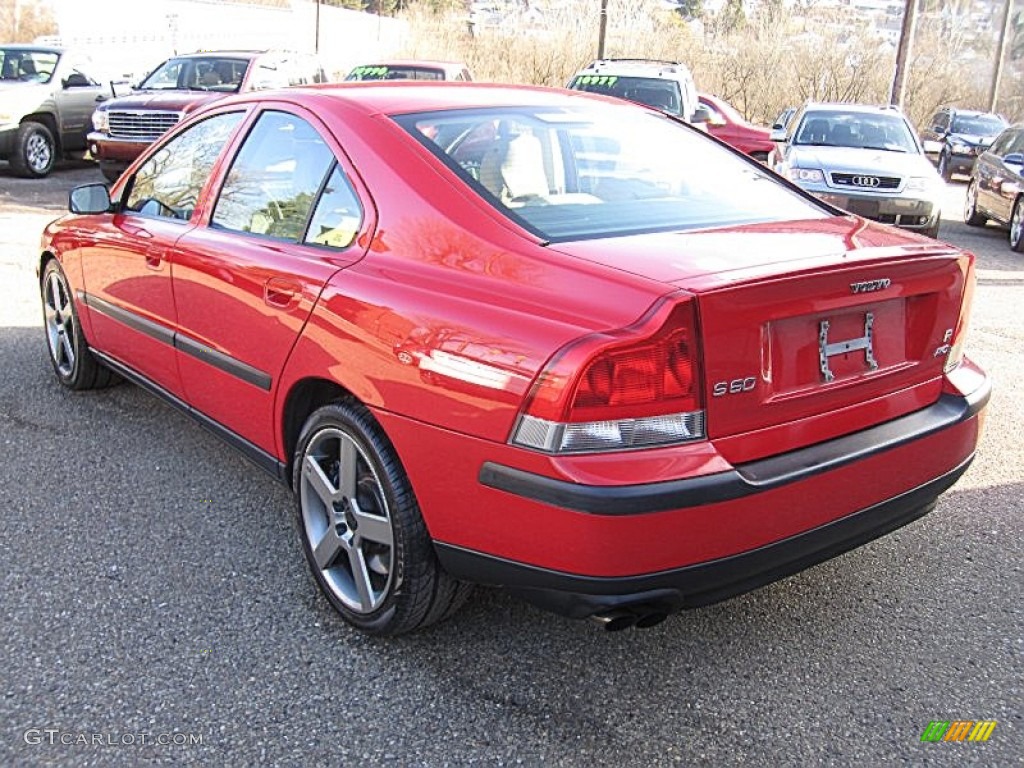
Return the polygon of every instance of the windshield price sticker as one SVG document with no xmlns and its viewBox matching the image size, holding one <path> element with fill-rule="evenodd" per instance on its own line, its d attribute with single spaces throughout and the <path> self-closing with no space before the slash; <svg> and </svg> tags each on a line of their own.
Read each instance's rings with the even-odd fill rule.
<svg viewBox="0 0 1024 768">
<path fill-rule="evenodd" d="M 612 87 L 617 81 L 619 77 L 613 76 L 581 76 L 577 81 L 577 85 L 587 86 Z"/>
</svg>

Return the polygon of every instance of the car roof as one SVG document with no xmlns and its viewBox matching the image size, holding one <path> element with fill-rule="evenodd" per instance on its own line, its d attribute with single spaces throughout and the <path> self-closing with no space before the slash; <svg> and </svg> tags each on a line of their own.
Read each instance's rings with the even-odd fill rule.
<svg viewBox="0 0 1024 768">
<path fill-rule="evenodd" d="M 7 50 L 21 50 L 45 52 L 61 54 L 67 52 L 68 49 L 64 47 L 48 45 L 40 45 L 21 43 L 11 43 L 9 44 L 0 44 L 0 48 Z"/>
<path fill-rule="evenodd" d="M 573 100 L 582 100 L 633 109 L 637 106 L 622 100 L 584 92 L 538 86 L 489 84 L 467 82 L 394 80 L 335 83 L 307 86 L 298 86 L 278 91 L 265 91 L 233 96 L 228 100 L 218 100 L 217 105 L 238 101 L 252 102 L 272 98 L 300 102 L 308 98 L 323 99 L 339 102 L 356 112 L 393 115 L 409 113 L 496 107 L 563 107 L 572 105 Z"/>
<path fill-rule="evenodd" d="M 600 59 L 593 61 L 584 68 L 578 71 L 576 75 L 599 73 L 618 72 L 670 79 L 677 75 L 689 75 L 689 69 L 681 62 L 662 60 L 630 58 L 614 58 L 612 59 Z"/>
<path fill-rule="evenodd" d="M 267 53 L 267 50 L 241 50 L 234 49 L 230 50 L 208 50 L 177 54 L 169 58 L 172 59 L 197 58 L 214 57 L 225 57 L 252 58 Z"/>
<path fill-rule="evenodd" d="M 439 60 L 417 59 L 388 59 L 384 60 L 375 60 L 361 66 L 390 66 L 413 67 L 424 67 L 454 69 L 460 69 L 466 66 L 463 62 Z"/>
<path fill-rule="evenodd" d="M 898 107 L 892 106 L 836 102 L 807 102 L 802 109 L 804 113 L 819 111 L 835 111 L 853 113 L 884 115 L 891 115 L 905 118 L 904 114 Z"/>
</svg>

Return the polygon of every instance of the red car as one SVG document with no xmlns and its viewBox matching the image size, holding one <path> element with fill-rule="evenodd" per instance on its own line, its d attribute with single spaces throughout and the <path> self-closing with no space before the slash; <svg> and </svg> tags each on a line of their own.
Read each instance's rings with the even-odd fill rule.
<svg viewBox="0 0 1024 768">
<path fill-rule="evenodd" d="M 369 633 L 395 634 L 427 625 L 453 614 L 475 582 L 501 586 L 568 617 L 594 617 L 609 628 L 653 625 L 673 611 L 712 603 L 786 576 L 880 536 L 928 512 L 973 460 L 989 391 L 988 378 L 962 354 L 974 281 L 974 257 L 951 246 L 841 213 L 721 147 L 698 130 L 636 105 L 587 94 L 524 87 L 394 83 L 315 87 L 228 97 L 191 115 L 144 153 L 112 188 L 88 184 L 71 192 L 70 213 L 46 228 L 38 264 L 49 353 L 59 381 L 77 391 L 129 378 L 198 420 L 293 489 L 305 555 L 323 593 L 348 622 Z"/>
<path fill-rule="evenodd" d="M 699 103 L 709 109 L 710 117 L 705 126 L 710 134 L 762 162 L 766 162 L 774 147 L 770 139 L 770 130 L 749 123 L 726 101 L 707 94 L 699 94 Z"/>
</svg>

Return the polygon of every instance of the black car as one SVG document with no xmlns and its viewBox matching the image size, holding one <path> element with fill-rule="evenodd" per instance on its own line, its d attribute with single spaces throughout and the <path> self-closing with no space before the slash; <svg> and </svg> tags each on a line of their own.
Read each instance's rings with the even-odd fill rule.
<svg viewBox="0 0 1024 768">
<path fill-rule="evenodd" d="M 945 107 L 934 114 L 921 134 L 921 138 L 929 155 L 935 155 L 940 175 L 948 182 L 954 174 L 970 175 L 975 158 L 990 145 L 996 136 L 1007 127 L 1006 121 L 1000 116 L 990 113 Z"/>
<path fill-rule="evenodd" d="M 990 148 L 980 154 L 974 166 L 966 196 L 964 218 L 966 223 L 972 226 L 983 226 L 990 220 L 1004 226 L 1009 226 L 1009 242 L 1013 251 L 1024 252 L 1024 124 L 1017 124 L 1003 131 L 992 144 Z"/>
</svg>

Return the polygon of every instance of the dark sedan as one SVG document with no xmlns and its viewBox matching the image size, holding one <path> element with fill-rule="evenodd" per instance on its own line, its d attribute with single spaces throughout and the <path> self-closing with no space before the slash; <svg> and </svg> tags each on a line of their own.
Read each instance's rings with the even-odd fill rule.
<svg viewBox="0 0 1024 768">
<path fill-rule="evenodd" d="M 1013 251 L 1024 252 L 1024 124 L 1017 124 L 1000 134 L 990 148 L 979 156 L 974 166 L 966 196 L 964 218 L 966 223 L 972 226 L 984 226 L 990 220 L 1000 225 L 1009 227 L 1009 242 Z"/>
</svg>

